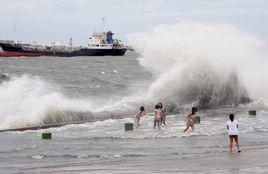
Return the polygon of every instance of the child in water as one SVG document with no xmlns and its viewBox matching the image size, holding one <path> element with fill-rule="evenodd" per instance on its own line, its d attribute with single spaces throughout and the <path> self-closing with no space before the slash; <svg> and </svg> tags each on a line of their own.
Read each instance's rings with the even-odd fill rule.
<svg viewBox="0 0 268 174">
<path fill-rule="evenodd" d="M 139 127 L 140 123 L 139 125 L 140 119 L 141 117 L 145 115 L 145 110 L 144 106 L 142 106 L 140 107 L 140 111 L 136 116 L 134 122 L 135 122 L 135 126 L 136 128 Z"/>
<path fill-rule="evenodd" d="M 238 152 L 239 153 L 241 152 L 240 149 L 238 137 L 238 124 L 237 120 L 234 120 L 234 114 L 230 114 L 229 117 L 230 120 L 229 121 L 228 120 L 226 124 L 228 132 L 229 138 L 229 149 L 231 153 L 232 151 L 233 138 L 235 140 Z"/>
<path fill-rule="evenodd" d="M 163 106 L 161 102 L 158 104 L 162 112 L 162 115 L 160 124 L 161 126 L 164 125 L 166 126 L 166 121 L 165 123 L 166 119 L 166 108 L 164 107 Z"/>
<path fill-rule="evenodd" d="M 162 115 L 162 112 L 159 106 L 160 105 L 155 105 L 155 109 L 154 114 L 155 114 L 154 119 L 154 130 L 156 126 L 156 124 L 157 124 L 159 131 L 160 129 L 160 123 Z"/>
<path fill-rule="evenodd" d="M 187 115 L 186 122 L 186 130 L 185 128 L 183 132 L 185 132 L 191 127 L 194 132 L 194 116 L 196 115 L 197 109 L 198 108 L 194 107 L 192 108 L 192 112 Z"/>
</svg>

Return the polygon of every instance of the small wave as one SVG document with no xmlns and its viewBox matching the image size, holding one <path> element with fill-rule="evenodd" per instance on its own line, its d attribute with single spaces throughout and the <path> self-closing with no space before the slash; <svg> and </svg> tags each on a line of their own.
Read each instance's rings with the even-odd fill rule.
<svg viewBox="0 0 268 174">
<path fill-rule="evenodd" d="M 43 154 L 39 154 L 31 156 L 32 159 L 35 159 L 40 160 L 45 158 L 47 156 Z"/>
<path fill-rule="evenodd" d="M 123 156 L 120 154 L 104 154 L 100 155 L 101 160 L 102 159 L 106 159 L 117 158 L 119 158 Z"/>
</svg>

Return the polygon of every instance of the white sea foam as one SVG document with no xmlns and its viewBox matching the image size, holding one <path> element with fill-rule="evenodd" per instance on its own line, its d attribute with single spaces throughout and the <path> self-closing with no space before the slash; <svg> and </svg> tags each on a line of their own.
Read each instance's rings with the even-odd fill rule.
<svg viewBox="0 0 268 174">
<path fill-rule="evenodd" d="M 205 113 L 198 113 L 201 118 L 201 124 L 195 124 L 195 131 L 190 130 L 185 133 L 181 132 L 186 128 L 185 121 L 186 112 L 178 115 L 167 115 L 167 126 L 161 128 L 161 130 L 153 129 L 153 116 L 146 116 L 142 117 L 140 122 L 141 126 L 133 131 L 124 131 L 124 123 L 133 123 L 133 118 L 115 119 L 110 119 L 102 121 L 93 122 L 81 124 L 77 125 L 78 124 L 69 125 L 58 128 L 51 128 L 47 130 L 54 133 L 56 139 L 58 137 L 71 138 L 75 137 L 84 138 L 105 138 L 128 139 L 146 139 L 163 138 L 178 137 L 201 136 L 207 136 L 222 135 L 227 134 L 226 129 L 226 122 L 228 119 L 228 115 L 224 114 L 223 116 L 218 110 L 215 116 L 213 112 L 209 114 L 214 116 L 209 116 Z M 247 133 L 259 131 L 268 131 L 267 125 L 268 121 L 268 112 L 260 110 L 257 114 L 257 118 L 249 117 L 247 112 L 243 112 L 236 114 L 235 118 L 238 120 L 240 133 Z M 41 133 L 43 130 L 39 130 L 35 131 L 28 131 L 23 133 L 36 132 Z M 242 110 L 247 110 L 247 107 Z M 227 109 L 225 112 L 228 113 Z"/>
<path fill-rule="evenodd" d="M 1 121 L 0 126 L 1 129 L 9 128 L 13 128 L 37 125 L 41 124 L 46 115 L 55 111 L 62 111 L 66 110 L 71 111 L 88 111 L 92 108 L 90 102 L 82 100 L 69 99 L 56 90 L 54 86 L 36 77 L 30 77 L 26 75 L 20 77 L 15 77 L 10 81 L 0 85 L 0 94 L 1 98 L 0 111 L 1 109 L 0 116 Z"/>
<path fill-rule="evenodd" d="M 30 156 L 32 157 L 30 158 L 35 159 L 40 160 L 45 158 L 46 156 L 47 155 L 39 154 L 37 155 Z"/>
<path fill-rule="evenodd" d="M 267 93 L 268 82 L 264 80 L 267 73 L 266 68 L 268 64 L 267 53 L 262 50 L 266 45 L 259 39 L 235 27 L 228 24 L 215 24 L 191 22 L 182 22 L 175 25 L 165 25 L 157 27 L 151 32 L 128 35 L 129 41 L 141 55 L 140 59 L 140 64 L 152 72 L 157 77 L 143 97 L 154 101 L 159 100 L 170 99 L 174 101 L 178 101 L 182 104 L 186 102 L 190 102 L 201 95 L 207 95 L 216 97 L 220 95 L 225 96 L 228 91 L 228 87 L 238 89 L 233 89 L 235 94 L 241 93 L 244 89 L 244 84 L 246 89 L 249 93 L 251 98 L 255 99 L 262 98 L 268 98 L 268 91 Z M 233 86 L 226 82 L 234 73 L 238 78 L 238 86 Z M 221 93 L 222 88 L 226 88 L 222 95 Z M 234 81 L 230 80 L 231 84 Z"/>
</svg>

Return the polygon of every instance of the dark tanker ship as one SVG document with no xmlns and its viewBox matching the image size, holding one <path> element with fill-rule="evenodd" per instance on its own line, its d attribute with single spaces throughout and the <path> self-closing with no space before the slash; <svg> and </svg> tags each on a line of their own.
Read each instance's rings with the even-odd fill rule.
<svg viewBox="0 0 268 174">
<path fill-rule="evenodd" d="M 119 40 L 113 39 L 113 33 L 110 31 L 106 32 L 97 33 L 97 32 L 93 33 L 91 39 L 90 37 L 91 42 L 87 46 L 83 47 L 82 46 L 78 47 L 73 47 L 72 38 L 70 38 L 70 42 L 69 46 L 58 46 L 53 43 L 50 46 L 34 44 L 28 44 L 7 40 L 0 41 L 0 47 L 4 50 L 0 53 L 0 57 L 17 57 L 24 56 L 28 57 L 49 56 L 67 57 L 82 56 L 121 56 L 125 54 L 127 47 L 123 45 Z"/>
</svg>

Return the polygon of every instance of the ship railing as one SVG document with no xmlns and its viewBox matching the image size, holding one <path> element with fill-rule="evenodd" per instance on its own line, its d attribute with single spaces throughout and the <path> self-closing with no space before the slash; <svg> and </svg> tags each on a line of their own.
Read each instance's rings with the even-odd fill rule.
<svg viewBox="0 0 268 174">
<path fill-rule="evenodd" d="M 88 44 L 88 48 L 108 48 L 117 49 L 121 49 L 124 48 L 122 49 L 126 48 L 124 45 L 120 44 Z"/>
<path fill-rule="evenodd" d="M 0 43 L 7 44 L 15 44 L 15 41 L 13 40 L 0 40 Z"/>
<path fill-rule="evenodd" d="M 88 47 L 103 47 L 112 48 L 113 44 L 88 44 Z"/>
</svg>

